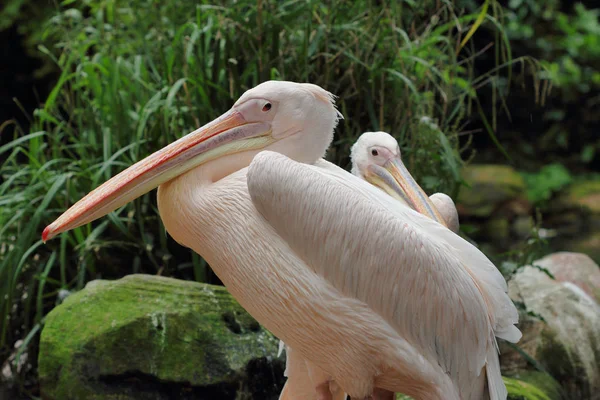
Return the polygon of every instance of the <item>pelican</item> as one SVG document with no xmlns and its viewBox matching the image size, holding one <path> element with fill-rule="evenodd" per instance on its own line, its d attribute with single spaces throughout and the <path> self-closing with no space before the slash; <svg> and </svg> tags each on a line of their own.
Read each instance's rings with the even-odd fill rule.
<svg viewBox="0 0 600 400">
<path fill-rule="evenodd" d="M 489 398 L 493 400 L 506 398 L 506 390 L 501 377 L 495 335 L 515 342 L 520 336 L 517 311 L 508 297 L 506 283 L 499 271 L 480 251 L 448 229 L 409 207 L 399 207 L 397 201 L 363 180 L 322 159 L 333 138 L 333 133 L 339 117 L 332 94 L 313 84 L 269 81 L 245 92 L 227 113 L 131 166 L 89 193 L 43 230 L 42 239 L 46 241 L 61 233 L 95 220 L 158 186 L 158 211 L 167 230 L 176 241 L 202 255 L 235 298 L 257 321 L 286 343 L 308 363 L 318 399 L 330 399 L 329 381 L 334 381 L 347 395 L 359 400 L 371 398 L 375 388 L 404 393 L 416 399 L 449 400 Z"/>
<path fill-rule="evenodd" d="M 443 224 L 457 234 L 459 227 L 459 219 L 457 209 L 451 197 L 443 193 L 435 193 L 429 197 L 430 203 L 425 200 L 425 193 L 415 181 L 401 161 L 399 144 L 393 136 L 386 132 L 379 131 L 375 132 L 364 132 L 351 148 L 352 173 L 380 188 L 398 200 L 438 222 Z M 389 162 L 394 164 L 396 169 L 410 178 L 399 181 L 413 183 L 413 187 L 401 187 L 398 180 L 395 179 L 389 171 L 385 170 L 384 165 Z"/>
<path fill-rule="evenodd" d="M 400 157 L 400 150 L 399 145 L 395 138 L 386 132 L 364 132 L 351 148 L 352 173 L 386 192 L 404 204 L 443 224 L 457 234 L 459 227 L 458 213 L 452 199 L 444 193 L 436 193 L 429 197 L 429 203 L 425 199 L 425 193 L 418 185 L 414 187 L 402 187 L 393 175 L 394 171 L 400 171 L 411 179 L 399 181 L 401 182 L 415 182 L 405 167 Z M 280 400 L 314 400 L 316 397 L 305 361 L 282 342 L 280 342 L 279 356 L 286 349 L 286 369 L 284 374 L 288 379 L 280 396 Z M 346 394 L 336 385 L 331 381 L 330 386 L 331 397 L 335 400 L 346 400 Z M 390 400 L 395 398 L 394 393 L 376 389 L 373 396 L 377 400 Z M 390 171 L 385 168 L 389 164 L 395 167 Z"/>
</svg>

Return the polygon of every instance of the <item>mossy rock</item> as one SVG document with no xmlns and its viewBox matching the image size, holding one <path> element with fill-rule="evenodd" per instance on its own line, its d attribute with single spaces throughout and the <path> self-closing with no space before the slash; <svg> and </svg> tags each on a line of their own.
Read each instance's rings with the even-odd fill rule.
<svg viewBox="0 0 600 400">
<path fill-rule="evenodd" d="M 92 281 L 83 290 L 68 297 L 64 302 L 49 313 L 41 335 L 39 359 L 39 370 L 42 398 L 55 400 L 86 399 L 94 400 L 167 399 L 277 399 L 283 383 L 283 360 L 276 359 L 278 343 L 275 337 L 263 328 L 221 287 L 147 275 L 132 275 L 115 281 Z"/>
<path fill-rule="evenodd" d="M 460 190 L 457 202 L 457 207 L 461 215 L 481 217 L 486 217 L 491 215 L 495 209 L 504 203 L 516 199 L 520 199 L 526 202 L 526 186 L 523 177 L 515 170 L 512 167 L 504 165 L 470 165 L 462 171 L 462 177 L 470 187 L 463 186 Z"/>
<path fill-rule="evenodd" d="M 565 205 L 575 208 L 579 207 L 586 209 L 596 216 L 600 218 L 600 180 L 593 180 L 591 181 L 584 181 L 575 183 L 569 186 L 560 198 L 560 202 Z"/>
<path fill-rule="evenodd" d="M 507 400 L 561 400 L 561 389 L 557 382 L 550 376 L 542 372 L 526 371 L 511 377 L 503 377 L 508 393 Z"/>
<path fill-rule="evenodd" d="M 513 377 L 502 377 L 508 392 L 507 400 L 560 400 L 560 386 L 549 375 L 539 372 L 525 372 L 521 375 L 517 375 Z M 396 394 L 396 400 L 411 400 L 411 397 L 401 394 Z"/>
<path fill-rule="evenodd" d="M 510 376 L 516 373 L 531 369 L 531 358 L 545 369 L 561 386 L 569 398 L 590 399 L 593 393 L 600 393 L 600 372 L 598 368 L 600 364 L 600 308 L 593 298 L 580 287 L 569 281 L 562 282 L 553 279 L 538 269 L 530 266 L 524 268 L 514 275 L 508 284 L 510 297 L 515 301 L 523 303 L 527 311 L 521 313 L 518 326 L 524 335 L 517 345 L 521 351 L 502 343 L 501 350 L 501 365 L 504 373 Z M 528 355 L 529 359 L 524 358 L 523 353 Z"/>
</svg>

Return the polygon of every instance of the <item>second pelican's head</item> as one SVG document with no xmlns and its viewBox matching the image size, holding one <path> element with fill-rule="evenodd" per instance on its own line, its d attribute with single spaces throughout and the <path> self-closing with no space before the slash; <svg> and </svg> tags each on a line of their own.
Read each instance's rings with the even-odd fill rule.
<svg viewBox="0 0 600 400">
<path fill-rule="evenodd" d="M 352 173 L 367 181 L 417 211 L 429 217 L 442 225 L 447 226 L 446 222 L 432 202 L 405 167 L 401 159 L 400 149 L 397 140 L 388 133 L 379 131 L 380 132 L 364 132 L 351 148 Z"/>
</svg>

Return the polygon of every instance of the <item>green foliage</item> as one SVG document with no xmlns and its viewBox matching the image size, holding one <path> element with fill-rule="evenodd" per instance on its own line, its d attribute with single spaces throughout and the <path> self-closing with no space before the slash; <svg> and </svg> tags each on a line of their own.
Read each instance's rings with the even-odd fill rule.
<svg viewBox="0 0 600 400">
<path fill-rule="evenodd" d="M 600 71 L 597 66 L 600 61 L 600 24 L 599 19 L 600 9 L 590 10 L 580 3 L 574 5 L 574 15 L 569 15 L 563 12 L 559 11 L 561 4 L 557 1 L 542 2 L 530 0 L 510 0 L 509 7 L 513 12 L 509 13 L 507 31 L 511 38 L 521 40 L 526 39 L 533 40 L 539 50 L 542 62 L 548 69 L 543 72 L 556 85 L 570 95 L 589 92 L 592 85 L 600 85 Z M 540 19 L 548 24 L 552 24 L 553 29 L 541 36 L 537 36 L 536 27 L 530 23 L 535 19 Z"/>
<path fill-rule="evenodd" d="M 40 239 L 42 228 L 96 186 L 128 166 L 226 111 L 244 91 L 269 78 L 317 83 L 339 96 L 338 107 L 345 116 L 328 157 L 339 165 L 348 165 L 348 150 L 360 133 L 367 130 L 387 130 L 399 139 L 408 167 L 427 189 L 454 192 L 460 183 L 459 171 L 462 164 L 457 135 L 477 102 L 477 89 L 494 82 L 497 70 L 475 77 L 473 64 L 478 52 L 463 37 L 478 22 L 498 30 L 499 65 L 511 59 L 499 21 L 491 14 L 497 6 L 462 16 L 449 1 L 392 2 L 386 7 L 370 1 L 340 1 L 328 5 L 318 1 L 229 1 L 217 6 L 204 1 L 165 2 L 153 0 L 136 0 L 126 4 L 112 0 L 63 1 L 49 20 L 42 40 L 51 45 L 39 49 L 63 71 L 45 103 L 33 116 L 31 133 L 22 132 L 18 126 L 4 125 L 2 134 L 15 136 L 0 152 L 7 159 L 0 168 L 0 296 L 0 348 L 5 356 L 15 341 L 29 336 L 56 302 L 60 289 L 80 289 L 89 279 L 118 277 L 136 271 L 205 280 L 210 275 L 205 262 L 168 238 L 157 213 L 154 193 L 147 194 L 100 220 L 64 234 L 44 246 Z"/>
<path fill-rule="evenodd" d="M 552 273 L 547 269 L 537 265 L 533 262 L 540 258 L 548 252 L 548 242 L 546 238 L 547 234 L 542 226 L 542 216 L 537 208 L 534 223 L 527 238 L 509 251 L 500 255 L 499 259 L 496 263 L 507 281 L 521 269 L 527 266 L 532 266 L 547 274 L 550 278 L 554 279 Z M 520 308 L 521 304 L 516 304 L 517 308 Z"/>
<path fill-rule="evenodd" d="M 26 1 L 27 0 L 9 0 L 4 6 L 0 12 L 0 31 L 6 29 L 14 24 L 18 18 L 20 14 L 21 8 Z"/>
<path fill-rule="evenodd" d="M 516 379 L 513 377 L 503 377 L 508 393 L 507 400 L 557 400 L 561 398 L 560 393 L 560 387 L 549 374 L 540 372 L 524 373 Z"/>
<path fill-rule="evenodd" d="M 579 153 L 578 162 L 588 164 L 596 157 L 600 148 L 600 140 L 596 133 L 600 115 L 598 108 L 600 97 L 600 8 L 588 9 L 581 3 L 576 3 L 567 11 L 563 11 L 563 2 L 556 0 L 542 2 L 535 0 L 510 0 L 506 12 L 506 31 L 512 42 L 518 45 L 521 51 L 539 58 L 544 67 L 539 73 L 538 78 L 550 80 L 552 87 L 554 101 L 549 101 L 543 117 L 549 127 L 539 141 L 538 149 L 551 150 L 558 149 L 563 152 L 576 142 Z M 542 92 L 550 93 L 547 86 Z"/>
<path fill-rule="evenodd" d="M 538 173 L 521 173 L 527 185 L 527 195 L 530 201 L 535 204 L 541 203 L 550 199 L 552 195 L 570 184 L 573 180 L 572 176 L 562 164 L 554 163 L 542 167 Z"/>
<path fill-rule="evenodd" d="M 26 51 L 33 57 L 39 58 L 44 61 L 43 65 L 36 71 L 36 76 L 39 78 L 52 71 L 53 65 L 37 51 L 36 47 L 41 42 L 45 29 L 45 22 L 48 18 L 48 14 L 54 10 L 53 2 L 49 0 L 40 1 L 28 0 L 5 0 L 0 8 L 0 32 L 15 26 L 18 33 L 22 36 Z"/>
</svg>

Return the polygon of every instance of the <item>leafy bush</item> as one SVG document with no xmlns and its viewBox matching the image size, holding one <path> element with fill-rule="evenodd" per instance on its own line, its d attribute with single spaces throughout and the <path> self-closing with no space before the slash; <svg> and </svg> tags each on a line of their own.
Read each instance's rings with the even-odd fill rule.
<svg viewBox="0 0 600 400">
<path fill-rule="evenodd" d="M 429 190 L 455 191 L 460 182 L 459 131 L 473 110 L 478 88 L 494 81 L 493 73 L 474 76 L 473 63 L 478 54 L 468 40 L 481 23 L 500 28 L 487 6 L 473 14 L 461 15 L 449 1 L 392 2 L 387 7 L 371 1 L 340 1 L 326 5 L 319 1 L 227 1 L 223 7 L 189 0 L 174 2 L 136 0 L 126 4 L 112 0 L 63 1 L 48 22 L 44 40 L 54 46 L 39 48 L 63 71 L 54 89 L 33 116 L 31 134 L 11 125 L 1 133 L 14 135 L 14 140 L 0 148 L 0 155 L 7 157 L 0 169 L 0 314 L 0 350 L 7 357 L 15 341 L 25 339 L 19 350 L 31 352 L 44 316 L 56 303 L 60 290 L 81 288 L 87 281 L 101 277 L 116 278 L 135 271 L 215 282 L 203 260 L 175 243 L 166 235 L 157 212 L 154 194 L 145 195 L 104 218 L 69 232 L 44 246 L 39 237 L 44 226 L 97 185 L 147 155 L 226 111 L 244 91 L 269 78 L 313 82 L 339 95 L 338 107 L 345 116 L 328 157 L 342 166 L 348 166 L 348 149 L 360 133 L 367 130 L 387 130 L 400 140 L 407 165 Z M 500 62 L 510 61 L 501 30 L 497 46 L 505 56 Z"/>
<path fill-rule="evenodd" d="M 542 2 L 529 0 L 510 0 L 509 7 L 507 33 L 512 40 L 525 40 L 536 45 L 542 63 L 548 68 L 543 73 L 548 75 L 553 84 L 563 89 L 565 94 L 572 98 L 579 93 L 588 93 L 592 86 L 600 84 L 600 71 L 597 67 L 597 63 L 600 59 L 600 9 L 589 10 L 581 3 L 574 4 L 574 15 L 569 15 L 560 11 L 561 5 L 559 1 Z M 542 28 L 544 34 L 540 35 Z M 552 29 L 548 29 L 550 24 Z"/>
<path fill-rule="evenodd" d="M 550 199 L 554 193 L 555 193 L 572 183 L 573 179 L 568 170 L 561 164 L 555 163 L 542 167 L 540 171 L 536 173 L 522 173 L 527 186 L 527 196 L 532 203 L 537 204 L 544 202 Z"/>
<path fill-rule="evenodd" d="M 568 7 L 558 0 L 541 2 L 536 0 L 509 0 L 506 12 L 506 31 L 517 52 L 530 54 L 540 59 L 544 69 L 540 71 L 540 78 L 549 80 L 553 87 L 547 105 L 543 112 L 544 126 L 536 151 L 541 150 L 563 152 L 567 150 L 576 150 L 579 156 L 578 161 L 584 165 L 592 162 L 600 149 L 600 138 L 597 133 L 600 116 L 600 8 L 588 9 L 580 1 Z"/>
</svg>

